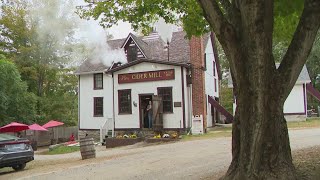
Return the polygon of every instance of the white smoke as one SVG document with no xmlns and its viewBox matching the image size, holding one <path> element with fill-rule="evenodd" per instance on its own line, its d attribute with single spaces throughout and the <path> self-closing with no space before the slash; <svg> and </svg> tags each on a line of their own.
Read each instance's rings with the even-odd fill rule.
<svg viewBox="0 0 320 180">
<path fill-rule="evenodd" d="M 109 35 L 107 31 L 100 26 L 97 22 L 98 21 L 88 20 L 90 21 L 84 20 L 80 20 L 79 29 L 77 33 L 77 37 L 86 45 L 86 49 L 89 51 L 88 54 L 88 58 L 90 58 L 92 63 L 98 63 L 102 62 L 103 64 L 107 66 L 111 66 L 112 62 L 120 62 L 125 63 L 126 61 L 126 56 L 123 49 L 111 50 L 111 49 L 107 43 L 108 35 Z"/>
<path fill-rule="evenodd" d="M 101 62 L 107 66 L 110 66 L 114 62 L 125 62 L 126 58 L 123 50 L 110 50 L 110 49 L 107 43 L 107 38 L 108 32 L 99 25 L 98 21 L 81 19 L 75 12 L 78 5 L 83 5 L 86 3 L 82 0 L 39 0 L 30 0 L 31 5 L 30 12 L 31 17 L 39 22 L 37 29 L 38 37 L 40 41 L 46 42 L 49 34 L 56 39 L 56 44 L 53 46 L 61 56 L 68 56 L 69 60 L 68 64 L 74 65 L 78 65 L 88 58 L 94 63 L 99 63 Z"/>
<path fill-rule="evenodd" d="M 178 26 L 171 24 L 167 24 L 163 18 L 159 18 L 159 19 L 155 24 L 156 29 L 160 36 L 164 42 L 171 42 L 172 37 L 172 33 L 178 30 Z"/>
</svg>

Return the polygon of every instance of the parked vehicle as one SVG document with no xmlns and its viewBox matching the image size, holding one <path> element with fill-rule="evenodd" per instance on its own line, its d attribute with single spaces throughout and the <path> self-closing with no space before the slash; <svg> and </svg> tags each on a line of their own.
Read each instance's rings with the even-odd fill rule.
<svg viewBox="0 0 320 180">
<path fill-rule="evenodd" d="M 0 168 L 7 167 L 11 167 L 16 171 L 24 169 L 27 163 L 33 160 L 34 160 L 34 152 L 28 139 L 20 138 L 15 136 L 4 134 L 0 134 Z"/>
</svg>

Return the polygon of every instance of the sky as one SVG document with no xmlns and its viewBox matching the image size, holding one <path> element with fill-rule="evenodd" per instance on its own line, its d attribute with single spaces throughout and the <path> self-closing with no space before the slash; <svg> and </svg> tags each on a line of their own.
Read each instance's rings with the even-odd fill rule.
<svg viewBox="0 0 320 180">
<path fill-rule="evenodd" d="M 130 23 L 126 22 L 119 22 L 118 25 L 111 27 L 113 28 L 106 29 L 109 33 L 113 35 L 114 39 L 118 39 L 127 37 L 130 32 L 135 34 L 134 30 L 131 27 Z M 159 21 L 155 23 L 155 26 L 158 32 L 162 38 L 166 43 L 167 40 L 171 41 L 172 32 L 177 31 L 178 29 L 178 27 L 174 25 L 170 24 L 166 24 L 163 19 L 160 19 Z M 98 21 L 91 20 L 90 22 L 86 23 L 87 24 L 91 26 L 90 30 L 91 29 L 95 28 L 98 31 L 103 31 L 103 28 L 100 26 Z M 84 3 L 84 1 L 82 0 L 77 0 L 77 4 L 79 5 Z"/>
</svg>

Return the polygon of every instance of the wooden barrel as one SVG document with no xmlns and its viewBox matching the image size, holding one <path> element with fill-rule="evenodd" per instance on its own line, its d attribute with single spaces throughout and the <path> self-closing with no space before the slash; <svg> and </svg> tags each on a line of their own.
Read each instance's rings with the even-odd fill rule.
<svg viewBox="0 0 320 180">
<path fill-rule="evenodd" d="M 80 141 L 80 150 L 83 161 L 84 159 L 95 158 L 96 156 L 94 144 L 94 142 L 93 138 L 81 138 Z"/>
</svg>

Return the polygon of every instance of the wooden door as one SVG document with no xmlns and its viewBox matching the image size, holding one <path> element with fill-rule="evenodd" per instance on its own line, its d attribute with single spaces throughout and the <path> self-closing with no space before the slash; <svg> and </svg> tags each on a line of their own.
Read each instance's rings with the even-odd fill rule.
<svg viewBox="0 0 320 180">
<path fill-rule="evenodd" d="M 152 115 L 153 127 L 154 131 L 159 131 L 160 133 L 163 129 L 163 111 L 162 98 L 160 96 L 154 95 L 153 95 L 152 99 L 152 103 L 153 117 Z"/>
</svg>

